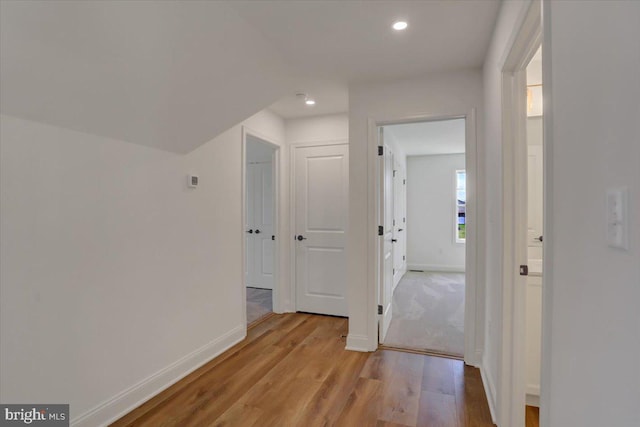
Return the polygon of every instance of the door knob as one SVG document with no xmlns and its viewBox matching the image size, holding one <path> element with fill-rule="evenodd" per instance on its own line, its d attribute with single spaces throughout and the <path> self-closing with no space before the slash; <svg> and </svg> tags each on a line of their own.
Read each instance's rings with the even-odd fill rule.
<svg viewBox="0 0 640 427">
<path fill-rule="evenodd" d="M 253 230 L 251 229 L 246 232 L 252 234 L 253 234 Z"/>
<path fill-rule="evenodd" d="M 537 240 L 540 240 L 538 241 L 543 242 L 543 236 L 542 235 L 538 237 L 537 236 Z"/>
<path fill-rule="evenodd" d="M 302 235 L 298 235 L 297 238 L 298 241 L 306 240 L 308 238 L 303 237 Z"/>
<path fill-rule="evenodd" d="M 262 232 L 258 229 L 256 229 L 255 232 L 256 234 L 260 234 Z"/>
<path fill-rule="evenodd" d="M 397 239 L 391 239 L 392 243 L 398 242 L 397 241 Z"/>
</svg>

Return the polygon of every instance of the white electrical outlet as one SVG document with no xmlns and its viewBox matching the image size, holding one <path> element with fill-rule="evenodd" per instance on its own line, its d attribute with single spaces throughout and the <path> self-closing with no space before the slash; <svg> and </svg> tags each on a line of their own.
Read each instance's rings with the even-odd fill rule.
<svg viewBox="0 0 640 427">
<path fill-rule="evenodd" d="M 610 247 L 628 250 L 628 213 L 627 209 L 628 203 L 628 190 L 625 186 L 620 188 L 611 188 L 606 190 L 606 209 L 607 243 Z"/>
</svg>

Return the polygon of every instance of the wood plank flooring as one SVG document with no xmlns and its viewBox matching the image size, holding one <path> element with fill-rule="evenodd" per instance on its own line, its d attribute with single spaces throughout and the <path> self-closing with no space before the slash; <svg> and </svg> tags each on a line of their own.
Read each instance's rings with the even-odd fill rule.
<svg viewBox="0 0 640 427">
<path fill-rule="evenodd" d="M 526 406 L 526 424 L 525 422 L 526 427 L 539 427 L 539 408 L 531 406 Z"/>
<path fill-rule="evenodd" d="M 410 427 L 417 426 L 440 427 L 493 427 L 479 371 L 455 360 L 382 349 L 373 353 L 344 351 L 347 319 L 305 314 L 287 314 L 273 316 L 251 328 L 245 340 L 117 421 L 111 426 L 343 426 Z"/>
</svg>

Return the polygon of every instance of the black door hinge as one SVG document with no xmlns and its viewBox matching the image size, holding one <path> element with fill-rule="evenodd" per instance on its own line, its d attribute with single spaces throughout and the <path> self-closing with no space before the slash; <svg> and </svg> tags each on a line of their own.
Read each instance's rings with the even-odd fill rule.
<svg viewBox="0 0 640 427">
<path fill-rule="evenodd" d="M 395 275 L 395 269 L 392 269 L 392 275 Z"/>
<path fill-rule="evenodd" d="M 274 241 L 275 241 L 275 235 L 272 235 L 271 240 Z"/>
<path fill-rule="evenodd" d="M 406 185 L 406 179 L 403 179 L 403 185 Z"/>
<path fill-rule="evenodd" d="M 528 276 L 528 265 L 520 265 L 519 269 L 521 277 L 522 276 Z"/>
<path fill-rule="evenodd" d="M 378 155 L 381 156 L 384 154 L 384 147 L 382 146 L 378 146 Z"/>
<path fill-rule="evenodd" d="M 378 311 L 378 314 L 381 315 L 383 314 L 383 307 L 382 305 L 378 305 L 377 307 Z"/>
<path fill-rule="evenodd" d="M 379 236 L 383 236 L 384 232 L 384 230 L 383 226 L 378 226 L 378 234 Z"/>
<path fill-rule="evenodd" d="M 403 261 L 407 260 L 406 259 L 406 257 L 404 254 L 403 256 Z"/>
</svg>

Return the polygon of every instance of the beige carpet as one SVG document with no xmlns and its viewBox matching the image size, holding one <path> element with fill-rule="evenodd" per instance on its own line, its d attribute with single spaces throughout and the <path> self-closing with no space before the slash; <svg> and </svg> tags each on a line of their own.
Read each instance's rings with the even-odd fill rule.
<svg viewBox="0 0 640 427">
<path fill-rule="evenodd" d="M 384 345 L 398 347 L 425 350 L 460 356 L 464 354 L 464 297 L 465 277 L 463 273 L 418 272 L 409 271 L 403 277 L 393 293 L 393 317 L 388 331 L 384 341 Z"/>
<path fill-rule="evenodd" d="M 246 291 L 247 303 L 247 324 L 249 324 L 272 312 L 272 291 L 273 290 L 247 287 Z"/>
</svg>

